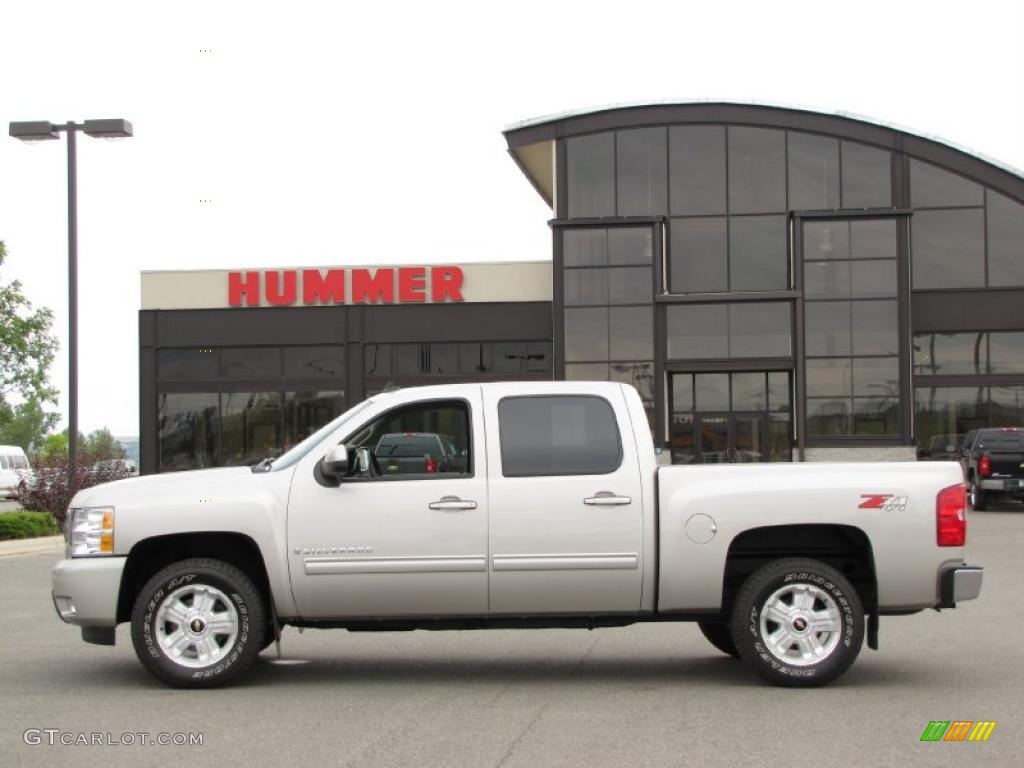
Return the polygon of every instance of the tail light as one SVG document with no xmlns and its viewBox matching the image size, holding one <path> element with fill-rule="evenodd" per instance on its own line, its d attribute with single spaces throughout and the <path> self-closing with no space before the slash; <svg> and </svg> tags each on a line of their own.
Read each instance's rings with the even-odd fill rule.
<svg viewBox="0 0 1024 768">
<path fill-rule="evenodd" d="M 937 543 L 939 547 L 961 547 L 965 545 L 967 524 L 966 515 L 966 498 L 965 485 L 958 484 L 941 490 L 937 495 L 936 507 Z"/>
<path fill-rule="evenodd" d="M 424 472 L 430 474 L 437 473 L 438 469 L 438 464 L 431 456 L 427 455 L 424 458 Z"/>
<path fill-rule="evenodd" d="M 991 459 L 990 454 L 983 454 L 979 461 L 978 467 L 979 473 L 982 477 L 986 477 L 990 476 L 992 472 Z"/>
</svg>

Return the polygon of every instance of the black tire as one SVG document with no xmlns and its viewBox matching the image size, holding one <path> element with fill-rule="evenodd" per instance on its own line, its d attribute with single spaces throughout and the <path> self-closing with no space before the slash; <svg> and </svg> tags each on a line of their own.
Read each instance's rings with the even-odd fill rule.
<svg viewBox="0 0 1024 768">
<path fill-rule="evenodd" d="M 835 569 L 819 561 L 805 558 L 787 558 L 770 563 L 755 571 L 744 583 L 735 600 L 732 624 L 732 634 L 741 659 L 759 675 L 775 685 L 807 687 L 823 685 L 839 677 L 853 664 L 863 644 L 865 622 L 861 600 L 846 578 Z M 814 630 L 814 621 L 824 622 L 825 610 L 833 609 L 835 631 Z M 780 611 L 786 615 L 788 624 L 770 619 Z M 781 629 L 785 631 L 774 645 L 767 641 L 768 636 L 777 635 Z M 820 659 L 814 660 L 815 646 L 822 648 Z M 791 600 L 792 609 L 786 603 L 787 595 Z M 810 605 L 798 602 L 803 597 Z M 801 654 L 812 653 L 810 660 Z"/>
<path fill-rule="evenodd" d="M 219 686 L 233 680 L 246 671 L 264 646 L 267 621 L 263 598 L 251 579 L 236 567 L 215 559 L 197 558 L 180 561 L 164 568 L 149 580 L 136 596 L 131 623 L 131 634 L 136 653 L 145 668 L 160 680 L 175 687 L 198 688 Z M 166 618 L 172 607 L 172 596 L 175 604 L 189 609 L 185 619 L 199 622 L 188 625 Z M 161 643 L 178 634 L 185 649 L 179 651 L 179 660 L 174 660 Z M 211 631 L 202 623 L 217 617 L 220 624 L 234 622 L 234 631 L 223 634 Z M 209 611 L 202 611 L 196 601 L 209 596 Z M 203 663 L 202 648 L 212 647 L 210 663 Z M 194 627 L 199 634 L 189 634 Z"/>
<path fill-rule="evenodd" d="M 970 501 L 971 508 L 976 511 L 986 511 L 988 504 L 988 495 L 985 490 L 979 486 L 976 479 L 972 478 L 969 491 Z"/>
<path fill-rule="evenodd" d="M 698 627 L 705 638 L 717 649 L 723 653 L 732 657 L 738 658 L 739 654 L 732 636 L 731 628 L 728 623 L 710 622 L 699 622 Z"/>
</svg>

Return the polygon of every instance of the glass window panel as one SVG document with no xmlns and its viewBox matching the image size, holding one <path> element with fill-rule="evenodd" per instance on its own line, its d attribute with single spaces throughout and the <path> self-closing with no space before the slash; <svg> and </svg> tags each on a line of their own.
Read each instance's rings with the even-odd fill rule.
<svg viewBox="0 0 1024 768">
<path fill-rule="evenodd" d="M 818 437 L 841 437 L 850 435 L 850 408 L 851 402 L 847 399 L 817 399 L 807 398 L 807 431 L 809 436 Z"/>
<path fill-rule="evenodd" d="M 612 307 L 609 311 L 609 360 L 646 360 L 653 358 L 653 309 L 649 307 Z"/>
<path fill-rule="evenodd" d="M 632 268 L 617 268 L 608 270 L 608 301 L 612 304 L 626 304 L 649 303 L 653 300 L 652 268 L 634 267 Z"/>
<path fill-rule="evenodd" d="M 896 301 L 862 301 L 852 303 L 852 351 L 854 355 L 898 355 L 898 314 Z"/>
<path fill-rule="evenodd" d="M 567 309 L 565 311 L 565 345 L 566 361 L 608 361 L 608 308 Z"/>
<path fill-rule="evenodd" d="M 667 212 L 667 160 L 665 128 L 641 128 L 617 132 L 617 176 L 618 216 L 640 215 L 659 215 Z"/>
<path fill-rule="evenodd" d="M 1024 373 L 1024 332 L 991 332 L 989 336 L 989 365 L 991 373 Z"/>
<path fill-rule="evenodd" d="M 334 418 L 344 410 L 344 391 L 302 391 L 302 392 L 284 392 L 285 440 L 284 450 L 288 450 Z"/>
<path fill-rule="evenodd" d="M 821 262 L 806 262 L 804 268 L 804 294 L 808 299 L 821 298 L 848 298 L 850 294 L 850 261 Z"/>
<path fill-rule="evenodd" d="M 667 322 L 668 356 L 675 359 L 719 359 L 728 357 L 727 305 L 677 305 L 667 307 Z"/>
<path fill-rule="evenodd" d="M 691 292 L 723 292 L 728 290 L 726 218 L 722 217 L 705 218 L 675 219 L 671 221 L 670 264 L 671 291 L 676 293 Z"/>
<path fill-rule="evenodd" d="M 611 216 L 615 215 L 614 182 L 614 133 L 603 133 L 566 139 L 568 199 L 569 218 L 577 218 Z"/>
<path fill-rule="evenodd" d="M 562 230 L 563 246 L 563 264 L 568 267 L 577 266 L 605 266 L 608 261 L 608 243 L 607 230 L 603 229 L 566 228 Z"/>
<path fill-rule="evenodd" d="M 653 259 L 653 235 L 650 227 L 617 227 L 607 230 L 608 264 L 616 265 L 652 264 Z"/>
<path fill-rule="evenodd" d="M 910 193 L 912 206 L 916 208 L 929 207 L 978 206 L 983 205 L 983 188 L 978 184 L 942 168 L 914 159 L 910 159 Z"/>
<path fill-rule="evenodd" d="M 165 380 L 178 379 L 217 378 L 219 374 L 219 350 L 209 349 L 181 349 L 165 348 L 157 351 L 157 377 Z"/>
<path fill-rule="evenodd" d="M 845 356 L 851 354 L 851 331 L 850 322 L 851 308 L 849 302 L 808 302 L 805 306 L 805 338 L 806 354 L 810 356 Z"/>
<path fill-rule="evenodd" d="M 247 466 L 257 463 L 263 459 L 280 455 L 283 446 L 281 393 L 275 392 L 238 393 L 221 393 L 222 444 L 221 449 L 221 464 L 227 466 Z"/>
<path fill-rule="evenodd" d="M 222 376 L 229 378 L 264 378 L 271 377 L 275 378 L 281 376 L 281 348 L 271 348 L 251 347 L 249 348 L 223 348 L 221 358 Z"/>
<path fill-rule="evenodd" d="M 608 286 L 609 270 L 600 268 L 589 268 L 585 269 L 567 269 L 563 271 L 565 306 L 588 305 L 603 305 L 608 303 L 609 290 Z"/>
<path fill-rule="evenodd" d="M 775 412 L 790 412 L 790 407 L 791 390 L 790 375 L 788 371 L 768 372 L 768 406 L 770 411 Z"/>
<path fill-rule="evenodd" d="M 853 403 L 853 434 L 860 436 L 894 436 L 900 434 L 900 410 L 898 398 L 854 398 Z"/>
<path fill-rule="evenodd" d="M 915 431 L 919 455 L 924 452 L 923 458 L 931 458 L 937 452 L 941 455 L 948 453 L 947 446 L 959 444 L 966 432 L 989 425 L 986 387 L 932 387 L 915 389 Z"/>
<path fill-rule="evenodd" d="M 987 223 L 988 273 L 989 285 L 997 287 L 1004 285 L 1024 286 L 1024 205 L 1009 198 L 989 190 L 987 194 Z"/>
<path fill-rule="evenodd" d="M 721 126 L 680 126 L 669 128 L 669 150 L 671 213 L 677 215 L 726 214 L 726 180 L 725 129 Z"/>
<path fill-rule="evenodd" d="M 392 367 L 392 349 L 391 345 L 367 344 L 364 349 L 365 367 L 365 376 L 387 376 L 391 374 Z"/>
<path fill-rule="evenodd" d="M 426 373 L 428 369 L 428 356 L 424 344 L 393 344 L 394 370 L 395 375 L 417 375 Z"/>
<path fill-rule="evenodd" d="M 729 381 L 729 373 L 699 373 L 694 375 L 695 383 L 695 410 L 704 412 L 713 411 L 728 411 L 730 402 Z"/>
<path fill-rule="evenodd" d="M 350 452 L 360 448 L 367 448 L 377 457 L 382 474 L 377 480 L 385 480 L 392 476 L 419 475 L 421 479 L 439 479 L 447 475 L 472 473 L 472 458 L 469 454 L 469 419 L 465 403 L 428 401 L 389 411 L 361 426 L 344 441 Z M 426 472 L 425 459 L 427 455 L 438 464 L 433 472 Z"/>
<path fill-rule="evenodd" d="M 836 139 L 806 133 L 790 132 L 788 136 L 788 162 L 789 208 L 795 210 L 831 210 L 839 207 L 839 145 Z"/>
<path fill-rule="evenodd" d="M 672 464 L 690 464 L 696 462 L 696 452 L 694 426 L 692 414 L 673 414 L 671 422 L 670 448 Z"/>
<path fill-rule="evenodd" d="M 159 467 L 161 472 L 204 468 L 218 465 L 219 448 L 218 444 L 219 424 L 219 397 L 217 393 L 161 393 L 158 399 L 158 421 Z"/>
<path fill-rule="evenodd" d="M 941 333 L 927 334 L 916 334 L 913 339 L 914 365 L 915 373 L 927 375 L 974 374 L 986 374 L 986 334 L 982 332 L 974 333 L 945 334 Z"/>
<path fill-rule="evenodd" d="M 672 408 L 674 413 L 692 411 L 694 407 L 693 374 L 671 374 L 672 398 Z"/>
<path fill-rule="evenodd" d="M 621 465 L 622 451 L 619 432 L 612 406 L 604 398 L 589 396 L 547 396 L 543 397 L 505 397 L 498 403 L 500 449 L 503 476 L 560 476 L 611 473 Z"/>
<path fill-rule="evenodd" d="M 899 223 L 896 219 L 856 219 L 850 221 L 850 256 L 855 259 L 869 259 L 886 258 L 895 259 L 897 255 L 897 234 Z"/>
<path fill-rule="evenodd" d="M 853 358 L 853 392 L 855 396 L 892 397 L 899 399 L 899 369 L 897 357 L 889 358 Z"/>
<path fill-rule="evenodd" d="M 729 330 L 729 357 L 788 357 L 792 354 L 791 337 L 791 304 L 782 302 L 761 303 L 757 302 L 732 303 L 728 308 Z"/>
<path fill-rule="evenodd" d="M 850 238 L 849 221 L 806 221 L 803 226 L 804 239 L 803 254 L 804 260 L 841 259 L 847 259 L 850 255 Z"/>
<path fill-rule="evenodd" d="M 545 341 L 541 342 L 529 342 L 527 345 L 527 351 L 526 370 L 529 372 L 538 372 L 551 373 L 552 369 L 552 343 Z"/>
<path fill-rule="evenodd" d="M 728 132 L 728 173 L 729 213 L 756 213 L 781 212 L 786 210 L 785 133 L 778 130 L 747 127 L 729 127 Z"/>
<path fill-rule="evenodd" d="M 770 416 L 768 427 L 769 431 L 768 446 L 768 461 L 777 462 L 788 462 L 792 460 L 792 431 L 789 416 Z"/>
<path fill-rule="evenodd" d="M 734 291 L 785 289 L 789 287 L 789 261 L 787 243 L 787 225 L 785 216 L 750 216 L 746 217 L 731 217 L 729 221 L 729 257 L 730 289 Z"/>
<path fill-rule="evenodd" d="M 763 373 L 732 373 L 731 378 L 732 404 L 730 408 L 734 411 L 760 411 L 767 410 L 767 375 Z"/>
<path fill-rule="evenodd" d="M 1024 387 L 1016 386 L 1008 386 L 1004 387 L 990 387 L 990 425 L 996 427 L 1009 426 L 1018 427 L 1024 424 Z"/>
<path fill-rule="evenodd" d="M 429 354 L 430 372 L 433 374 L 455 374 L 459 372 L 459 352 L 458 345 L 450 343 L 431 343 L 428 348 Z"/>
<path fill-rule="evenodd" d="M 806 385 L 808 397 L 825 396 L 849 396 L 852 392 L 852 368 L 850 359 L 807 359 L 806 364 Z"/>
<path fill-rule="evenodd" d="M 609 365 L 601 363 L 576 363 L 574 364 L 566 364 L 565 369 L 565 376 L 567 381 L 609 381 Z"/>
<path fill-rule="evenodd" d="M 341 346 L 312 346 L 310 347 L 284 347 L 284 375 L 288 377 L 305 378 L 344 378 L 345 366 L 345 348 Z"/>
<path fill-rule="evenodd" d="M 610 368 L 610 380 L 628 384 L 637 389 L 643 402 L 651 402 L 654 398 L 654 376 L 653 363 L 647 362 L 632 362 L 628 363 L 611 363 Z"/>
<path fill-rule="evenodd" d="M 982 209 L 964 209 L 941 211 L 918 211 L 912 218 L 912 247 L 913 285 L 914 289 L 971 287 L 984 285 L 984 224 Z"/>
<path fill-rule="evenodd" d="M 891 207 L 892 202 L 891 185 L 891 164 L 889 152 L 860 144 L 845 141 L 841 143 L 842 180 L 842 208 L 864 208 Z"/>
<path fill-rule="evenodd" d="M 463 343 L 459 345 L 459 372 L 463 374 L 473 374 L 483 372 L 489 369 L 489 358 L 485 361 L 483 354 L 484 345 L 474 342 L 472 343 Z"/>
<path fill-rule="evenodd" d="M 896 296 L 897 290 L 897 283 L 896 262 L 892 260 L 874 260 L 872 261 L 855 261 L 851 263 L 851 293 L 853 297 L 883 297 Z"/>
<path fill-rule="evenodd" d="M 525 370 L 526 344 L 519 342 L 495 342 L 491 344 L 492 350 L 492 364 L 491 371 L 495 373 L 519 373 Z"/>
</svg>

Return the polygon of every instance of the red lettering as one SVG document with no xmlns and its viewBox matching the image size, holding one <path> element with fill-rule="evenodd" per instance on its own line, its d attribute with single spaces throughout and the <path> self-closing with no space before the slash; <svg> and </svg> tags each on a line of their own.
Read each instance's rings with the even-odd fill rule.
<svg viewBox="0 0 1024 768">
<path fill-rule="evenodd" d="M 399 302 L 426 302 L 425 288 L 426 270 L 422 267 L 402 267 L 398 269 Z"/>
<path fill-rule="evenodd" d="M 279 273 L 278 271 L 269 271 L 264 273 L 266 298 L 269 304 L 278 306 L 295 304 L 296 298 L 296 290 L 297 276 L 295 270 L 284 270 Z M 279 284 L 279 278 L 283 283 L 283 289 Z"/>
<path fill-rule="evenodd" d="M 244 273 L 238 272 L 229 272 L 229 306 L 240 306 L 244 295 L 246 306 L 258 306 L 260 302 L 260 280 L 259 273 L 255 271 L 249 271 Z"/>
<path fill-rule="evenodd" d="M 432 299 L 436 304 L 448 300 L 460 302 L 464 300 L 461 290 L 464 276 L 463 271 L 460 267 L 452 266 L 431 267 Z"/>
<path fill-rule="evenodd" d="M 353 303 L 394 303 L 394 270 L 390 268 L 381 268 L 374 271 L 372 278 L 369 270 L 363 269 L 355 269 L 351 271 L 352 299 Z"/>
<path fill-rule="evenodd" d="M 344 303 L 345 289 L 344 270 L 328 269 L 325 277 L 319 269 L 303 270 L 303 303 L 308 304 L 326 304 L 331 303 L 340 304 Z"/>
</svg>

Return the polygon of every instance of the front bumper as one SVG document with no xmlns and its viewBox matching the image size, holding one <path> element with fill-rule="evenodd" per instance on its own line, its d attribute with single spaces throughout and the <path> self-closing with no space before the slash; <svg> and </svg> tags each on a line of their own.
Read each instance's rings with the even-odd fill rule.
<svg viewBox="0 0 1024 768">
<path fill-rule="evenodd" d="M 117 607 L 122 575 L 126 561 L 124 557 L 67 558 L 55 564 L 51 575 L 53 602 L 58 615 L 64 622 L 83 627 L 104 627 L 113 628 L 117 622 Z"/>
<path fill-rule="evenodd" d="M 944 566 L 940 574 L 940 603 L 935 607 L 942 608 L 956 608 L 956 602 L 976 599 L 980 594 L 983 578 L 983 567 L 964 564 Z"/>
</svg>

